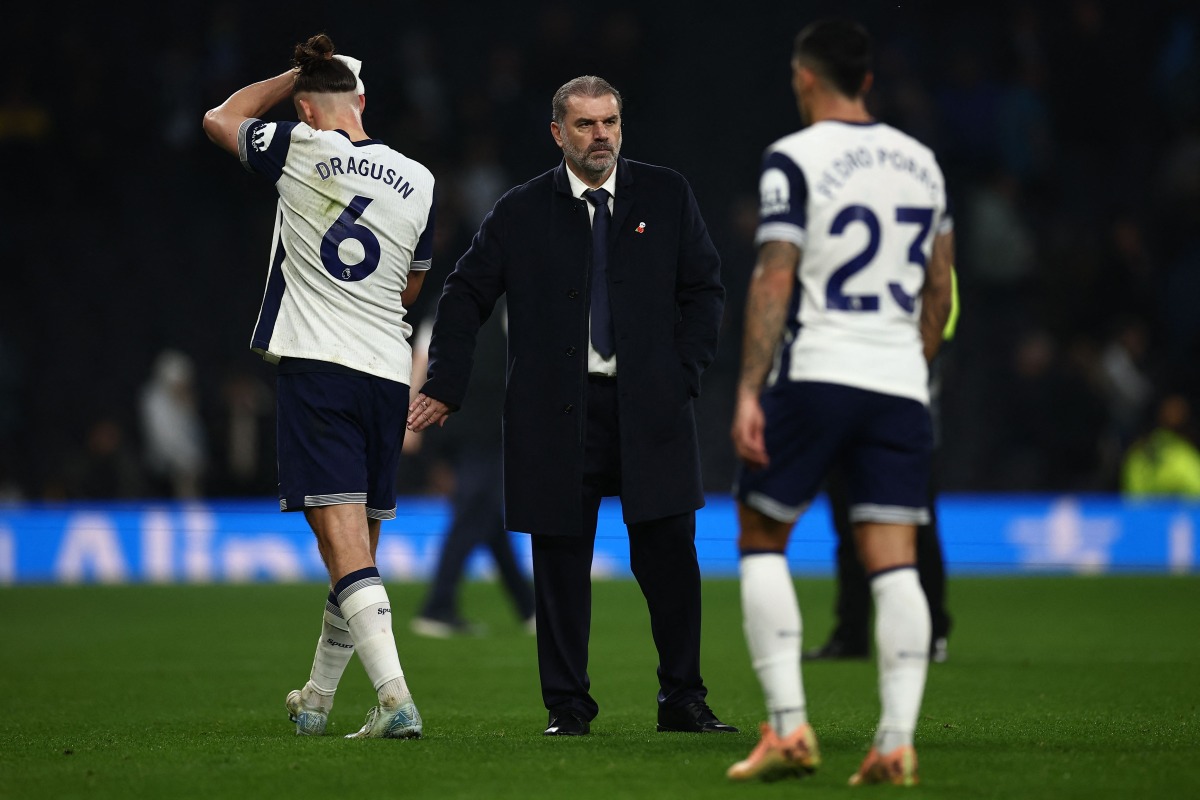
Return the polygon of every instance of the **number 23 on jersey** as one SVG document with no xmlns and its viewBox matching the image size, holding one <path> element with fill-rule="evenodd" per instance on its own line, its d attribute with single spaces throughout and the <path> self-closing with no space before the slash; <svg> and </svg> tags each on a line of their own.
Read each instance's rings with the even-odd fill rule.
<svg viewBox="0 0 1200 800">
<path fill-rule="evenodd" d="M 849 205 L 842 209 L 834 218 L 829 231 L 830 236 L 841 236 L 850 225 L 857 223 L 865 226 L 869 234 L 866 245 L 860 252 L 833 271 L 826 286 L 825 305 L 826 309 L 854 312 L 875 312 L 880 310 L 880 297 L 875 294 L 845 294 L 842 288 L 851 277 L 871 264 L 878 254 L 881 238 L 880 220 L 872 209 L 864 205 Z M 897 207 L 895 211 L 895 223 L 916 226 L 916 233 L 909 246 L 907 253 L 908 262 L 924 271 L 927 265 L 924 246 L 933 225 L 934 213 L 933 208 L 911 207 Z M 908 294 L 899 282 L 891 281 L 887 285 L 891 298 L 909 314 L 915 312 L 915 297 Z"/>
</svg>

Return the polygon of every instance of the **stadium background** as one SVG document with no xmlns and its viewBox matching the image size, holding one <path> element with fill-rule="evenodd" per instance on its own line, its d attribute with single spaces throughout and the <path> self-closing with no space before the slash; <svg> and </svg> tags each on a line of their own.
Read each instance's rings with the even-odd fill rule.
<svg viewBox="0 0 1200 800">
<path fill-rule="evenodd" d="M 365 64 L 368 132 L 429 165 L 440 182 L 434 270 L 412 319 L 431 313 L 441 282 L 500 192 L 552 166 L 560 156 L 548 133 L 549 96 L 567 78 L 590 72 L 609 78 L 626 96 L 624 155 L 677 168 L 690 179 L 722 257 L 729 298 L 723 340 L 699 403 L 706 487 L 717 498 L 727 490 L 734 465 L 727 434 L 737 367 L 742 298 L 752 263 L 758 158 L 764 145 L 799 126 L 787 66 L 793 34 L 806 22 L 830 11 L 855 15 L 872 30 L 879 54 L 871 107 L 881 119 L 917 136 L 938 151 L 955 202 L 963 314 L 956 339 L 944 357 L 939 482 L 946 495 L 1038 493 L 1043 517 L 1058 508 L 1051 495 L 1116 493 L 1122 455 L 1151 424 L 1160 397 L 1176 392 L 1197 406 L 1200 368 L 1200 62 L 1200 10 L 1188 2 L 1111 3 L 1077 0 L 1060 3 L 749 3 L 717 14 L 681 2 L 593 5 L 579 3 L 438 5 L 403 2 L 347 8 L 301 2 L 271 13 L 241 3 L 167 3 L 149 14 L 86 6 L 51 16 L 29 5 L 15 9 L 0 114 L 4 282 L 0 298 L 0 495 L 12 502 L 168 498 L 173 490 L 145 462 L 140 400 L 160 354 L 174 349 L 191 360 L 206 463 L 195 494 L 201 498 L 271 498 L 274 488 L 271 371 L 246 349 L 260 299 L 273 217 L 274 193 L 203 139 L 200 116 L 241 86 L 285 69 L 292 44 L 321 29 Z M 436 499 L 448 481 L 434 442 L 402 465 L 400 492 Z"/>
</svg>

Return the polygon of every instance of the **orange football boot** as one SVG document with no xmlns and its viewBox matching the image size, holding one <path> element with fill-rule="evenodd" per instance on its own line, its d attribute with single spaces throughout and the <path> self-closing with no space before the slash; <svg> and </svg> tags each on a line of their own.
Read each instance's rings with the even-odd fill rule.
<svg viewBox="0 0 1200 800">
<path fill-rule="evenodd" d="M 916 786 L 919 781 L 917 770 L 917 756 L 914 748 L 910 744 L 895 749 L 885 756 L 872 747 L 859 769 L 849 780 L 849 786 L 888 783 L 899 786 Z"/>
<path fill-rule="evenodd" d="M 810 725 L 806 723 L 795 730 L 788 737 L 780 737 L 768 723 L 760 723 L 761 740 L 747 758 L 732 765 L 727 771 L 727 778 L 737 781 L 756 779 L 772 781 L 788 777 L 802 777 L 813 773 L 820 763 L 820 757 L 815 735 Z"/>
</svg>

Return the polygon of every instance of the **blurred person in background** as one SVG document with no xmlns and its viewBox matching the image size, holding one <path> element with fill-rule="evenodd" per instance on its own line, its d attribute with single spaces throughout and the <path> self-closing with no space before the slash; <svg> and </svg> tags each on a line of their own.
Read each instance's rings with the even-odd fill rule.
<svg viewBox="0 0 1200 800">
<path fill-rule="evenodd" d="M 68 457 L 63 467 L 62 482 L 63 496 L 68 499 L 137 499 L 145 496 L 146 484 L 143 468 L 136 454 L 127 441 L 125 431 L 114 416 L 102 416 L 94 421 L 87 429 L 83 446 Z"/>
<path fill-rule="evenodd" d="M 997 369 L 997 391 L 991 424 L 983 433 L 991 438 L 988 490 L 1016 492 L 1044 491 L 1051 487 L 1074 491 L 1098 491 L 1103 484 L 1108 410 L 1099 355 L 1085 335 L 1074 335 L 1065 346 L 1045 327 L 1033 326 L 1021 334 L 1014 346 L 1007 370 Z"/>
<path fill-rule="evenodd" d="M 506 314 L 502 300 L 490 319 L 480 327 L 475 354 L 475 361 L 466 395 L 470 400 L 456 415 L 454 425 L 407 435 L 405 447 L 435 445 L 453 464 L 453 487 L 450 492 L 451 520 L 440 550 L 432 584 L 417 616 L 411 622 L 411 629 L 418 635 L 440 638 L 485 633 L 482 626 L 462 618 L 459 605 L 459 592 L 468 559 L 477 548 L 484 547 L 489 552 L 519 620 L 530 631 L 535 631 L 534 598 L 531 585 L 519 566 L 510 536 L 504 525 L 501 415 L 504 397 L 506 357 Z M 423 320 L 414 338 L 414 375 L 426 371 L 428 346 L 432 333 L 432 319 Z"/>
<path fill-rule="evenodd" d="M 1147 367 L 1149 344 L 1148 326 L 1140 319 L 1129 317 L 1118 322 L 1101 354 L 1101 366 L 1108 403 L 1110 423 L 1122 448 L 1126 447 L 1139 428 L 1153 397 L 1154 386 Z"/>
<path fill-rule="evenodd" d="M 1191 406 L 1184 394 L 1172 392 L 1161 399 L 1156 408 L 1156 424 L 1148 434 L 1134 443 L 1126 453 L 1121 472 L 1121 492 L 1128 497 L 1177 497 L 1200 499 L 1200 452 L 1195 444 Z"/>
<path fill-rule="evenodd" d="M 279 199 L 267 287 L 250 346 L 277 367 L 277 438 L 280 509 L 304 512 L 328 570 L 331 585 L 309 681 L 286 696 L 285 705 L 298 735 L 323 735 L 339 681 L 352 654 L 357 653 L 377 694 L 378 705 L 371 709 L 362 728 L 346 738 L 420 738 L 424 728 L 399 660 L 392 624 L 392 607 L 375 561 L 382 520 L 395 518 L 397 466 L 403 441 L 411 375 L 410 325 L 404 317 L 419 293 L 432 258 L 434 177 L 423 165 L 367 135 L 361 121 L 366 104 L 360 61 L 336 54 L 330 38 L 322 33 L 295 47 L 292 69 L 239 90 L 203 117 L 208 138 L 275 186 Z M 290 99 L 301 121 L 268 122 L 261 115 Z"/>
<path fill-rule="evenodd" d="M 195 499 L 202 495 L 202 482 L 208 463 L 208 447 L 205 429 L 199 412 L 194 380 L 194 366 L 191 358 L 178 350 L 170 349 L 161 352 L 155 361 L 150 380 L 143 388 L 140 405 L 140 413 L 147 469 L 158 493 L 181 499 Z"/>
<path fill-rule="evenodd" d="M 213 427 L 213 436 L 222 469 L 214 477 L 212 493 L 225 496 L 269 495 L 277 489 L 274 458 L 274 396 L 268 384 L 257 376 L 241 369 L 233 369 L 222 384 L 220 414 Z"/>
</svg>

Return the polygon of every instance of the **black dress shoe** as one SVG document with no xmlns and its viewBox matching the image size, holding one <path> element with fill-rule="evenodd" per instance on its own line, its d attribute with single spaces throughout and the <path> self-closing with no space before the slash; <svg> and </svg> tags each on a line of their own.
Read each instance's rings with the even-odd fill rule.
<svg viewBox="0 0 1200 800">
<path fill-rule="evenodd" d="M 854 646 L 837 639 L 831 639 L 824 645 L 818 648 L 808 650 L 803 653 L 803 660 L 809 661 L 830 660 L 864 660 L 869 658 L 869 649 L 866 645 Z"/>
<path fill-rule="evenodd" d="M 589 722 L 570 711 L 558 711 L 550 713 L 547 727 L 543 735 L 550 736 L 578 736 L 587 735 L 590 730 Z"/>
<path fill-rule="evenodd" d="M 707 733 L 713 732 L 730 733 L 739 733 L 738 729 L 719 720 L 704 701 L 696 701 L 680 706 L 659 706 L 657 730 L 661 732 L 684 732 Z"/>
</svg>

